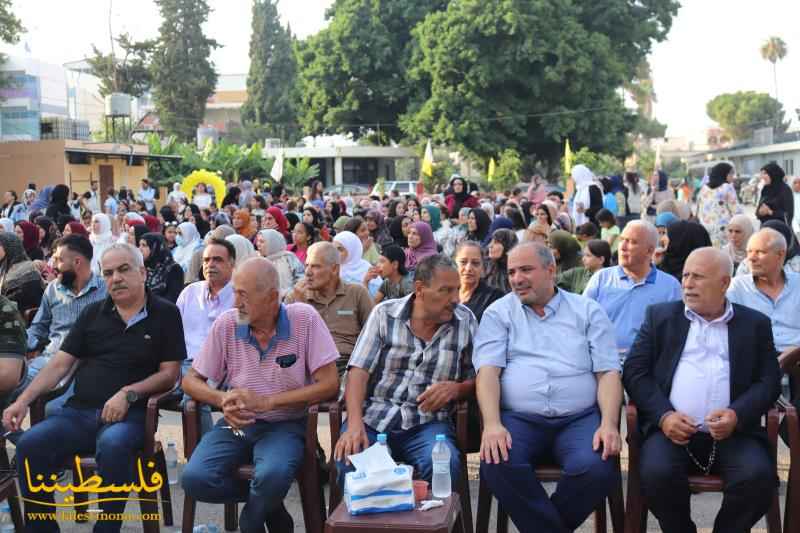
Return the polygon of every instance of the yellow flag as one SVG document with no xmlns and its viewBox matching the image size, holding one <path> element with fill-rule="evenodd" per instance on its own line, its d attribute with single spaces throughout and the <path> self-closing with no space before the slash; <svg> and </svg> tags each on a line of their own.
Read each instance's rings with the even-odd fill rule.
<svg viewBox="0 0 800 533">
<path fill-rule="evenodd" d="M 570 177 L 573 164 L 573 155 L 570 146 L 569 139 L 566 140 L 564 155 L 564 178 Z"/>
<path fill-rule="evenodd" d="M 490 158 L 489 164 L 488 167 L 488 172 L 487 176 L 490 183 L 492 182 L 495 174 L 495 167 L 496 167 L 494 158 Z"/>
<path fill-rule="evenodd" d="M 433 156 L 431 144 L 430 140 L 428 140 L 423 159 L 422 164 L 422 173 L 427 176 L 431 177 L 433 172 Z"/>
</svg>

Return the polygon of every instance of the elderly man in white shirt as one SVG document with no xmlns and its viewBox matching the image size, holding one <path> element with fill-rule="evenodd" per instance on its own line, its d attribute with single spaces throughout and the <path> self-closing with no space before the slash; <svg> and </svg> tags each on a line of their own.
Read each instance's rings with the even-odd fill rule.
<svg viewBox="0 0 800 533">
<path fill-rule="evenodd" d="M 688 475 L 699 472 L 720 475 L 724 484 L 722 506 L 716 518 L 713 532 L 720 533 L 748 531 L 767 511 L 777 488 L 776 470 L 761 419 L 779 395 L 780 375 L 770 321 L 764 314 L 728 301 L 725 296 L 734 268 L 727 253 L 709 247 L 695 250 L 686 261 L 682 278 L 683 301 L 658 304 L 648 307 L 644 321 L 624 364 L 623 381 L 632 403 L 638 406 L 639 426 L 643 439 L 640 462 L 642 487 L 650 508 L 665 533 L 697 532 L 691 519 Z"/>
</svg>

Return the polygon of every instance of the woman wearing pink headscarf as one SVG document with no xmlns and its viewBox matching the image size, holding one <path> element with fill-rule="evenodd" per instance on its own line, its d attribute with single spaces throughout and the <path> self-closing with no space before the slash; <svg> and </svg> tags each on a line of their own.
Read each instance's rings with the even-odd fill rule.
<svg viewBox="0 0 800 533">
<path fill-rule="evenodd" d="M 407 239 L 409 247 L 404 250 L 406 257 L 406 269 L 410 271 L 414 270 L 419 262 L 429 256 L 437 254 L 437 246 L 431 226 L 425 222 L 416 222 L 410 227 Z"/>
</svg>

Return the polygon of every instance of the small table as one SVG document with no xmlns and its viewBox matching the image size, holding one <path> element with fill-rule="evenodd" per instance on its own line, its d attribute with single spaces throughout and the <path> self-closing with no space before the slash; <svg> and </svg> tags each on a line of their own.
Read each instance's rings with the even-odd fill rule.
<svg viewBox="0 0 800 533">
<path fill-rule="evenodd" d="M 379 531 L 383 533 L 415 531 L 437 533 L 465 533 L 461 512 L 461 507 L 459 496 L 453 492 L 450 497 L 446 498 L 443 506 L 422 512 L 417 509 L 410 511 L 381 513 L 353 516 L 348 512 L 345 503 L 341 502 L 326 520 L 325 533 L 363 533 L 369 531 Z"/>
</svg>

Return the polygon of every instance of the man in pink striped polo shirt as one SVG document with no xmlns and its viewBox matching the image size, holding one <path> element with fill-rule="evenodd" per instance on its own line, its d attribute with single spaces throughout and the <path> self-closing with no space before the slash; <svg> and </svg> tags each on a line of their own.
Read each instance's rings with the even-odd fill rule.
<svg viewBox="0 0 800 533">
<path fill-rule="evenodd" d="M 188 395 L 199 401 L 221 408 L 225 416 L 202 439 L 183 472 L 182 485 L 187 494 L 199 501 L 218 503 L 230 501 L 247 501 L 241 512 L 240 531 L 263 533 L 265 524 L 270 533 L 293 532 L 294 524 L 282 502 L 295 476 L 303 456 L 306 406 L 334 398 L 339 382 L 335 363 L 339 354 L 324 321 L 313 307 L 303 304 L 282 305 L 279 300 L 277 271 L 268 259 L 250 258 L 237 268 L 232 278 L 236 308 L 222 313 L 212 326 L 206 341 L 181 384 Z M 252 461 L 255 465 L 254 479 L 248 485 L 234 480 L 232 473 L 238 465 Z M 209 379 L 227 385 L 228 392 L 213 389 L 205 382 Z"/>
</svg>

